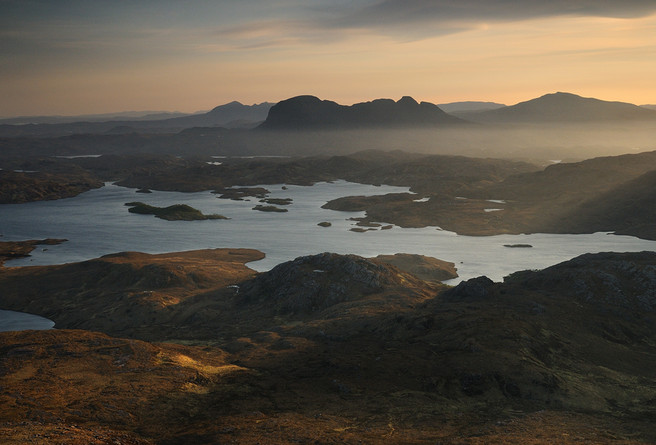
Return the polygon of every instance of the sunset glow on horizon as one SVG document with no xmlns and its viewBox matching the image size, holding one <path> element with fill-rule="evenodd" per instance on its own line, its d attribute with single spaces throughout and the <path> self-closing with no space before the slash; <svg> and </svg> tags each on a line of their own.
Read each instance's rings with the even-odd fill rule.
<svg viewBox="0 0 656 445">
<path fill-rule="evenodd" d="M 247 104 L 277 101 L 306 93 L 347 105 L 384 97 L 396 99 L 406 95 L 434 103 L 474 100 L 512 104 L 561 90 L 588 97 L 639 104 L 656 103 L 656 2 L 636 0 L 622 2 L 564 1 L 469 0 L 460 2 L 415 0 L 299 1 L 197 1 L 187 2 L 140 0 L 133 2 L 0 0 L 0 52 L 3 62 L 0 74 L 0 117 L 24 115 L 79 114 L 140 110 L 199 111 L 235 100 Z"/>
</svg>

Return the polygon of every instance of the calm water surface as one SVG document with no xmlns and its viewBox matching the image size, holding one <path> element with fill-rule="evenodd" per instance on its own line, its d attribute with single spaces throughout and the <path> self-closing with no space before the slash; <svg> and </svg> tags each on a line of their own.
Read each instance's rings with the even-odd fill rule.
<svg viewBox="0 0 656 445">
<path fill-rule="evenodd" d="M 456 263 L 460 277 L 455 282 L 484 274 L 496 281 L 517 270 L 543 268 L 588 252 L 656 250 L 656 242 L 631 237 L 600 233 L 585 235 L 562 235 L 542 234 L 477 237 L 461 236 L 433 227 L 414 229 L 394 228 L 360 233 L 349 231 L 356 224 L 348 218 L 364 215 L 359 212 L 343 212 L 321 209 L 321 205 L 334 198 L 355 195 L 374 195 L 409 191 L 400 187 L 363 185 L 340 181 L 333 183 L 320 183 L 310 187 L 297 186 L 267 185 L 271 198 L 293 198 L 287 213 L 271 213 L 251 210 L 260 200 L 236 201 L 221 199 L 209 192 L 190 193 L 168 192 L 138 193 L 133 189 L 108 184 L 104 187 L 68 199 L 12 205 L 0 205 L 0 232 L 5 240 L 64 238 L 70 240 L 58 246 L 40 246 L 27 258 L 8 262 L 6 266 L 46 265 L 85 260 L 125 250 L 154 253 L 211 248 L 253 248 L 265 252 L 266 259 L 248 264 L 258 271 L 268 270 L 277 264 L 300 256 L 328 251 L 370 256 L 403 252 L 427 255 Z M 141 201 L 157 207 L 185 203 L 206 213 L 217 213 L 227 216 L 231 220 L 185 221 L 165 221 L 149 215 L 130 214 L 124 204 L 131 201 Z M 503 244 L 530 244 L 534 248 L 507 248 Z M 331 222 L 332 226 L 324 229 L 316 224 L 323 221 Z"/>
<path fill-rule="evenodd" d="M 12 311 L 0 310 L 0 332 L 14 331 L 31 329 L 36 330 L 44 330 L 53 328 L 55 324 L 53 321 L 42 317 L 30 314 Z"/>
</svg>

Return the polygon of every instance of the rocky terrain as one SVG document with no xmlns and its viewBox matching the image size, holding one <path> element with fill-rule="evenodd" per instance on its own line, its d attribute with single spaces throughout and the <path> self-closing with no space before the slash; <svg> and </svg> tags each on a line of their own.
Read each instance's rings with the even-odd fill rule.
<svg viewBox="0 0 656 445">
<path fill-rule="evenodd" d="M 396 266 L 401 269 L 411 273 L 422 280 L 430 282 L 438 282 L 453 279 L 458 277 L 457 270 L 454 263 L 449 262 L 422 255 L 399 253 L 394 255 L 379 255 L 373 259 Z"/>
<path fill-rule="evenodd" d="M 59 330 L 0 334 L 0 397 L 5 408 L 0 414 L 0 430 L 7 443 L 123 443 L 127 444 L 222 443 L 573 443 L 654 444 L 655 354 L 656 253 L 586 255 L 544 270 L 515 273 L 499 284 L 481 276 L 450 288 L 434 280 L 426 281 L 389 263 L 421 265 L 425 274 L 432 265 L 445 266 L 433 259 L 404 257 L 368 259 L 327 253 L 299 258 L 258 275 L 243 264 L 262 257 L 258 252 L 230 249 L 153 255 L 124 253 L 69 265 L 0 269 L 3 309 L 23 310 L 53 318 Z"/>
</svg>

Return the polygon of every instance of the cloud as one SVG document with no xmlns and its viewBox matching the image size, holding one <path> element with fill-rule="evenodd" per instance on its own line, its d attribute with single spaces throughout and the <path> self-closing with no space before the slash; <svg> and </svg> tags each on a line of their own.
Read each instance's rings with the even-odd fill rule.
<svg viewBox="0 0 656 445">
<path fill-rule="evenodd" d="M 342 26 L 357 26 L 374 27 L 399 26 L 426 23 L 445 24 L 456 22 L 465 23 L 474 23 L 490 21 L 499 21 L 504 22 L 556 16 L 578 16 L 632 18 L 648 16 L 656 12 L 656 3 L 652 0 L 625 0 L 621 1 L 611 0 L 530 0 L 385 0 L 365 7 L 353 14 L 342 17 Z"/>
<path fill-rule="evenodd" d="M 554 17 L 585 17 L 640 18 L 656 13 L 656 1 L 652 0 L 510 0 L 382 0 L 329 1 L 321 0 L 307 8 L 296 3 L 294 19 L 275 16 L 246 19 L 231 26 L 220 27 L 214 34 L 221 37 L 225 48 L 244 49 L 276 46 L 280 43 L 309 44 L 331 43 L 358 34 L 369 34 L 392 37 L 397 40 L 408 41 L 457 33 L 491 24 Z"/>
<path fill-rule="evenodd" d="M 68 52 L 74 58 L 76 49 L 88 56 L 85 48 L 94 47 L 99 53 L 114 50 L 126 55 L 133 54 L 193 51 L 201 53 L 298 47 L 304 45 L 327 45 L 361 36 L 382 36 L 402 42 L 457 33 L 496 23 L 562 16 L 582 16 L 636 18 L 656 13 L 656 0 L 494 0 L 317 0 L 310 2 L 299 0 L 226 0 L 219 2 L 208 0 L 143 0 L 108 2 L 101 0 L 0 0 L 0 49 L 4 55 L 21 53 L 40 57 L 49 53 Z"/>
</svg>

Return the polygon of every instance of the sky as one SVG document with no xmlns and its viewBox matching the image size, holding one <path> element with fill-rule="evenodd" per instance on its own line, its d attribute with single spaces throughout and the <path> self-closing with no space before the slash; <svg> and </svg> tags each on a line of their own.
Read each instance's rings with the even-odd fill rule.
<svg viewBox="0 0 656 445">
<path fill-rule="evenodd" d="M 439 103 L 473 100 L 512 104 L 557 91 L 639 104 L 656 103 L 656 0 L 152 0 L 0 0 L 0 116 L 39 115 L 70 115 L 140 110 L 201 111 L 235 100 L 248 104 L 278 101 L 306 93 L 345 104 L 409 95 L 418 100 Z"/>
</svg>

